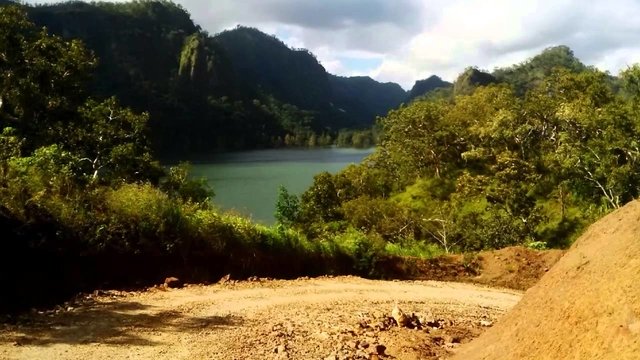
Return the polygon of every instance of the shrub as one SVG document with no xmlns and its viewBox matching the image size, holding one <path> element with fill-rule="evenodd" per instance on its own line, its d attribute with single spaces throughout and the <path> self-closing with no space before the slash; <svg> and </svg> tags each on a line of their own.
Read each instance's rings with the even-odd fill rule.
<svg viewBox="0 0 640 360">
<path fill-rule="evenodd" d="M 403 257 L 415 257 L 425 259 L 430 259 L 445 254 L 445 252 L 439 245 L 416 241 L 409 241 L 402 243 L 387 243 L 384 250 L 389 255 Z"/>
<path fill-rule="evenodd" d="M 119 188 L 108 192 L 105 197 L 105 202 L 108 219 L 108 226 L 112 241 L 116 241 L 121 250 L 139 252 L 147 250 L 152 253 L 163 252 L 173 252 L 179 238 L 186 233 L 188 223 L 182 212 L 181 204 L 176 201 L 172 201 L 169 196 L 150 184 L 125 184 Z"/>
<path fill-rule="evenodd" d="M 385 243 L 380 237 L 372 234 L 366 234 L 353 228 L 348 228 L 345 232 L 335 236 L 334 241 L 342 253 L 351 257 L 354 262 L 354 268 L 359 274 L 371 276 L 375 275 L 376 269 L 376 264 L 384 252 Z"/>
</svg>

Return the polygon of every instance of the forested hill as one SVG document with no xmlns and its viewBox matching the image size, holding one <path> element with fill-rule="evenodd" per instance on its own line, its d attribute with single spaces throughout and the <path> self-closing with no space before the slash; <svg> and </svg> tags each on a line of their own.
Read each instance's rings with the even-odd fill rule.
<svg viewBox="0 0 640 360">
<path fill-rule="evenodd" d="M 434 75 L 424 80 L 418 80 L 409 92 L 405 102 L 409 103 L 415 99 L 427 97 L 452 98 L 457 95 L 468 95 L 474 92 L 476 88 L 493 84 L 502 83 L 507 84 L 514 89 L 516 95 L 522 97 L 528 90 L 533 89 L 560 67 L 572 73 L 579 73 L 589 69 L 580 61 L 569 47 L 561 45 L 547 48 L 537 55 L 521 63 L 507 67 L 497 68 L 490 72 L 473 67 L 468 67 L 455 79 L 454 83 L 449 83 Z M 614 87 L 618 87 L 615 78 L 608 76 L 609 81 Z"/>
<path fill-rule="evenodd" d="M 497 81 L 508 83 L 512 85 L 518 95 L 522 95 L 539 84 L 557 68 L 563 68 L 575 73 L 584 71 L 588 68 L 576 58 L 572 50 L 566 46 L 554 46 L 546 49 L 541 53 L 522 63 L 509 67 L 497 69 L 492 74 Z"/>
<path fill-rule="evenodd" d="M 38 26 L 45 26 L 50 32 L 68 39 L 81 39 L 99 58 L 89 91 L 92 96 L 102 99 L 114 95 L 125 105 L 137 111 L 149 111 L 152 144 L 160 156 L 187 157 L 191 154 L 211 151 L 293 145 L 323 145 L 335 140 L 339 129 L 371 127 L 377 116 L 383 116 L 402 103 L 426 96 L 451 98 L 456 95 L 472 93 L 476 87 L 494 83 L 509 83 L 520 97 L 559 66 L 575 72 L 587 69 L 566 46 L 550 48 L 524 63 L 488 72 L 469 67 L 451 84 L 435 76 L 417 82 L 409 93 L 395 83 L 380 83 L 368 77 L 340 77 L 329 74 L 308 50 L 291 48 L 275 37 L 252 28 L 240 27 L 211 36 L 194 23 L 186 9 L 169 1 L 134 1 L 125 3 L 96 3 L 68 2 L 52 5 L 26 7 L 31 18 Z M 0 0 L 0 6 L 12 2 Z"/>
<path fill-rule="evenodd" d="M 89 90 L 97 97 L 117 96 L 123 104 L 139 111 L 149 111 L 153 145 L 160 154 L 186 156 L 192 153 L 221 149 L 234 149 L 308 144 L 317 138 L 327 142 L 341 128 L 367 128 L 374 123 L 376 116 L 383 115 L 406 99 L 406 92 L 396 84 L 382 84 L 367 78 L 338 78 L 328 73 L 308 50 L 291 48 L 276 38 L 252 28 L 240 27 L 211 36 L 194 23 L 186 9 L 169 1 L 137 1 L 124 3 L 93 3 L 73 2 L 27 7 L 30 18 L 39 26 L 44 26 L 52 33 L 68 39 L 81 39 L 100 59 Z M 0 6 L 9 2 L 2 0 Z"/>
<path fill-rule="evenodd" d="M 367 76 L 345 77 L 330 75 L 329 80 L 332 91 L 332 104 L 346 115 L 357 122 L 357 124 L 367 124 L 368 120 L 379 116 L 383 116 L 387 114 L 389 110 L 398 107 L 405 99 L 407 94 L 397 83 L 380 83 Z"/>
<path fill-rule="evenodd" d="M 414 85 L 408 94 L 407 99 L 409 101 L 425 95 L 437 89 L 444 89 L 452 87 L 453 84 L 442 80 L 439 76 L 433 75 L 426 79 L 416 81 Z"/>
</svg>

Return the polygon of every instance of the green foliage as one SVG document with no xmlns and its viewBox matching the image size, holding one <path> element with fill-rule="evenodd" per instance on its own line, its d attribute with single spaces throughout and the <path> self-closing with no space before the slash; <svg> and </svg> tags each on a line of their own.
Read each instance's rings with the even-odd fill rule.
<svg viewBox="0 0 640 360">
<path fill-rule="evenodd" d="M 468 67 L 463 73 L 459 75 L 453 85 L 453 93 L 455 96 L 472 94 L 474 90 L 478 87 L 486 86 L 493 83 L 497 83 L 497 79 L 492 75 L 486 72 L 481 71 L 474 67 Z"/>
<path fill-rule="evenodd" d="M 581 63 L 574 55 L 571 49 L 566 46 L 558 46 L 545 49 L 542 53 L 520 64 L 506 68 L 496 69 L 492 75 L 502 82 L 506 82 L 512 85 L 518 95 L 523 95 L 528 91 L 536 87 L 555 70 L 559 68 L 568 70 L 577 73 L 586 70 L 586 66 Z"/>
<path fill-rule="evenodd" d="M 298 219 L 300 211 L 299 198 L 294 194 L 290 194 L 284 186 L 280 186 L 278 192 L 278 196 L 277 201 L 275 205 L 276 210 L 275 213 L 275 217 L 278 223 L 284 225 L 290 225 L 296 222 Z"/>
<path fill-rule="evenodd" d="M 499 74 L 511 84 L 488 84 L 496 81 L 472 68 L 466 70 L 457 81 L 456 98 L 425 97 L 393 111 L 379 121 L 382 133 L 376 152 L 360 165 L 348 168 L 336 175 L 323 177 L 324 189 L 316 186 L 311 197 L 302 197 L 302 209 L 329 195 L 332 199 L 325 208 L 339 209 L 340 232 L 352 227 L 381 238 L 388 243 L 431 244 L 439 246 L 445 251 L 474 251 L 516 245 L 567 247 L 590 222 L 640 196 L 640 172 L 637 140 L 640 136 L 639 110 L 637 92 L 637 65 L 620 74 L 625 91 L 619 92 L 608 74 L 582 66 L 566 48 L 553 48 L 526 63 Z M 323 228 L 323 217 L 304 217 L 295 226 Z"/>
<path fill-rule="evenodd" d="M 411 102 L 413 100 L 417 98 L 421 98 L 427 96 L 431 96 L 437 91 L 441 91 L 451 89 L 453 86 L 453 84 L 442 80 L 441 78 L 435 75 L 433 75 L 426 79 L 416 81 L 414 85 L 410 91 L 407 97 L 407 102 Z"/>
<path fill-rule="evenodd" d="M 370 276 L 375 274 L 376 268 L 376 264 L 383 254 L 385 247 L 385 242 L 374 234 L 368 235 L 353 228 L 348 228 L 346 231 L 336 236 L 334 240 L 342 252 L 350 256 L 354 262 L 354 268 L 359 274 Z"/>
<path fill-rule="evenodd" d="M 377 142 L 377 134 L 375 130 L 349 130 L 343 129 L 339 131 L 335 142 L 338 147 L 368 148 L 373 147 Z"/>
<path fill-rule="evenodd" d="M 541 241 L 532 241 L 534 242 L 527 243 L 526 246 L 527 247 L 531 249 L 538 250 L 545 250 L 547 249 L 547 245 L 545 242 Z"/>
<path fill-rule="evenodd" d="M 122 182 L 149 179 L 157 182 L 160 172 L 158 163 L 153 161 L 146 135 L 148 114 L 137 114 L 128 109 L 120 107 L 115 97 L 99 103 L 91 99 L 78 110 L 83 123 L 82 127 L 74 130 L 69 136 L 69 145 L 77 151 L 82 158 L 94 181 L 99 181 L 108 183 L 116 181 Z"/>
<path fill-rule="evenodd" d="M 311 222 L 317 219 L 325 222 L 329 222 L 341 219 L 340 204 L 335 184 L 331 175 L 327 172 L 322 172 L 314 177 L 313 185 L 301 195 L 301 201 L 302 205 L 300 211 L 300 218 L 305 221 Z"/>
<path fill-rule="evenodd" d="M 415 241 L 417 242 L 407 242 L 406 244 L 396 243 L 387 243 L 385 246 L 385 251 L 388 255 L 402 257 L 414 257 L 424 259 L 430 259 L 446 254 L 439 245 Z"/>
<path fill-rule="evenodd" d="M 49 143 L 61 141 L 65 138 L 69 126 L 79 122 L 74 110 L 83 102 L 82 89 L 88 75 L 88 71 L 94 67 L 95 60 L 79 41 L 66 42 L 57 37 L 48 36 L 45 31 L 40 31 L 28 20 L 23 10 L 16 6 L 0 7 L 0 53 L 2 57 L 0 63 L 0 127 L 13 127 L 20 137 L 25 139 L 23 146 L 30 150 Z"/>
<path fill-rule="evenodd" d="M 343 77 L 333 75 L 329 75 L 329 81 L 331 88 L 331 116 L 339 119 L 344 122 L 343 126 L 351 126 L 360 128 L 365 127 L 370 127 L 378 116 L 385 116 L 390 110 L 399 106 L 406 99 L 406 93 L 398 84 L 392 83 L 380 83 L 367 76 Z"/>
<path fill-rule="evenodd" d="M 89 82 L 89 93 L 99 99 L 117 96 L 124 106 L 139 112 L 148 112 L 151 144 L 156 153 L 169 158 L 207 151 L 280 146 L 329 146 L 339 128 L 369 128 L 377 116 L 383 115 L 403 101 L 405 93 L 398 84 L 382 84 L 368 78 L 338 78 L 327 73 L 314 56 L 305 50 L 289 48 L 279 40 L 252 28 L 240 27 L 211 36 L 194 24 L 189 13 L 181 6 L 169 1 L 96 2 L 88 3 L 74 1 L 51 5 L 25 6 L 21 7 L 35 23 L 64 38 L 82 40 L 101 61 L 77 61 L 72 59 L 90 56 L 77 40 L 74 45 L 56 49 L 54 45 L 41 53 L 43 61 L 32 68 L 34 73 L 46 68 L 46 63 L 59 63 L 55 71 L 75 70 L 62 80 L 56 80 L 55 86 L 68 94 L 76 94 L 86 79 L 87 71 L 95 68 L 95 75 Z M 18 95 L 26 102 L 30 96 L 43 97 L 42 105 L 57 106 L 56 114 L 49 117 L 59 119 L 60 112 L 74 111 L 77 105 L 66 95 L 57 97 L 49 104 L 43 100 L 50 94 L 31 94 L 32 89 L 48 92 L 47 87 L 23 88 Z M 13 33 L 27 25 L 12 22 L 5 33 Z M 31 29 L 30 37 L 39 37 L 37 29 Z M 69 65 L 82 65 L 82 69 L 72 69 Z M 43 80 L 57 74 L 44 74 Z M 26 122 L 44 130 L 34 122 Z M 22 116 L 14 113 L 11 118 Z"/>
<path fill-rule="evenodd" d="M 345 219 L 354 227 L 366 233 L 372 233 L 374 232 L 387 241 L 393 241 L 400 238 L 414 238 L 416 230 L 416 219 L 411 216 L 405 209 L 399 206 L 394 202 L 378 198 L 370 198 L 366 196 L 362 196 L 352 200 L 342 203 L 342 210 Z"/>
<path fill-rule="evenodd" d="M 160 187 L 163 191 L 173 197 L 184 201 L 202 204 L 213 198 L 215 194 L 208 184 L 206 179 L 193 179 L 189 177 L 189 173 L 190 165 L 187 163 L 181 163 L 176 166 L 173 166 L 168 169 L 166 176 L 161 182 Z"/>
</svg>

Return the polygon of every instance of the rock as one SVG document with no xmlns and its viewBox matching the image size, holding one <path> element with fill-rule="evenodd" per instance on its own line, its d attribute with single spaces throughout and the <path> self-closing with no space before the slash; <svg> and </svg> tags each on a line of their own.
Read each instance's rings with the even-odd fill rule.
<svg viewBox="0 0 640 360">
<path fill-rule="evenodd" d="M 441 319 L 436 319 L 434 320 L 430 320 L 423 324 L 427 326 L 428 327 L 436 329 L 439 329 L 444 327 L 445 320 Z"/>
<path fill-rule="evenodd" d="M 228 274 L 224 276 L 218 281 L 218 284 L 224 284 L 229 283 L 231 279 L 231 276 L 232 275 Z"/>
<path fill-rule="evenodd" d="M 396 303 L 392 311 L 392 317 L 395 321 L 398 326 L 403 327 L 407 325 L 409 321 L 409 319 L 404 313 L 398 306 Z"/>
<path fill-rule="evenodd" d="M 275 348 L 274 349 L 274 353 L 281 354 L 283 354 L 286 350 L 285 346 L 284 345 L 280 345 Z"/>
<path fill-rule="evenodd" d="M 481 320 L 480 322 L 480 326 L 485 327 L 491 327 L 493 324 L 493 322 L 489 320 Z"/>
<path fill-rule="evenodd" d="M 385 355 L 386 347 L 385 345 L 379 344 L 374 347 L 375 352 L 373 354 L 381 355 Z"/>
<path fill-rule="evenodd" d="M 458 336 L 450 335 L 445 335 L 443 338 L 445 345 L 448 344 L 460 344 L 462 339 Z"/>
<path fill-rule="evenodd" d="M 350 348 L 355 349 L 358 347 L 359 342 L 358 340 L 352 340 L 354 341 L 349 341 L 345 344 Z"/>
<path fill-rule="evenodd" d="M 164 281 L 164 287 L 167 288 L 180 288 L 183 286 L 183 282 L 179 279 L 176 277 L 167 277 Z"/>
</svg>

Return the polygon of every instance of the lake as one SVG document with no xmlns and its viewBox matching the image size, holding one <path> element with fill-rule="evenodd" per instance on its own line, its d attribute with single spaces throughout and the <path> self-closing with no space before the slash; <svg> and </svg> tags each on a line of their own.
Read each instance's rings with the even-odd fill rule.
<svg viewBox="0 0 640 360">
<path fill-rule="evenodd" d="M 323 171 L 335 173 L 353 163 L 359 163 L 363 158 L 372 153 L 373 149 L 332 148 L 302 149 L 273 149 L 217 154 L 207 159 L 192 162 L 192 176 L 198 178 L 205 177 L 215 192 L 214 204 L 226 210 L 233 210 L 263 224 L 271 224 L 275 223 L 274 214 L 279 185 L 283 185 L 292 193 L 301 194 L 312 184 L 313 176 Z"/>
</svg>

